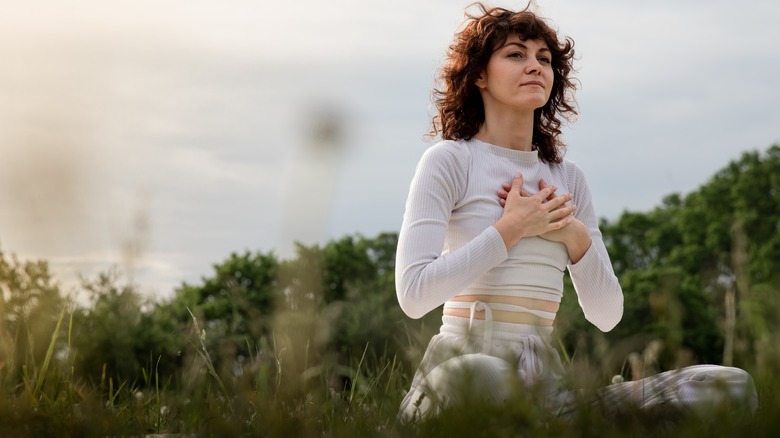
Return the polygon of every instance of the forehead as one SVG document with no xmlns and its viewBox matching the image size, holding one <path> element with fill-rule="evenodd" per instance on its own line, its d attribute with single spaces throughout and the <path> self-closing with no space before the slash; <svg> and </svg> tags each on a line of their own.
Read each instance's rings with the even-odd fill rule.
<svg viewBox="0 0 780 438">
<path fill-rule="evenodd" d="M 520 45 L 527 47 L 530 50 L 538 51 L 541 50 L 545 50 L 549 51 L 549 47 L 545 41 L 541 39 L 525 39 L 521 38 L 519 34 L 514 33 L 509 35 L 505 41 L 495 49 L 499 49 L 509 45 L 515 46 Z"/>
</svg>

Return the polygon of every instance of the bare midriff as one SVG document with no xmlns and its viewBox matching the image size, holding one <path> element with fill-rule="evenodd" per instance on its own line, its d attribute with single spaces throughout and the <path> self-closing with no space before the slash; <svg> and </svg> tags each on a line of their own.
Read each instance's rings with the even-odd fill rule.
<svg viewBox="0 0 780 438">
<path fill-rule="evenodd" d="M 468 302 L 480 301 L 486 303 L 500 303 L 516 305 L 524 307 L 530 310 L 538 310 L 546 312 L 557 313 L 560 303 L 552 301 L 533 298 L 518 297 L 499 295 L 460 295 L 451 299 L 451 301 Z M 492 310 L 492 320 L 497 321 L 521 324 L 527 324 L 545 326 L 552 326 L 554 321 L 552 319 L 544 318 L 526 312 L 518 311 Z M 470 318 L 471 313 L 470 309 L 448 308 L 444 308 L 444 315 Z M 475 319 L 485 319 L 485 311 L 477 311 L 473 314 Z"/>
</svg>

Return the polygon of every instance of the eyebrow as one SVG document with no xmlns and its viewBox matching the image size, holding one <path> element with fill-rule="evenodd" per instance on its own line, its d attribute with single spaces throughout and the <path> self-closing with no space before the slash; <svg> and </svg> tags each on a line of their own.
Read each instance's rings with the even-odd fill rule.
<svg viewBox="0 0 780 438">
<path fill-rule="evenodd" d="M 513 45 L 518 46 L 523 49 L 528 50 L 527 46 L 520 42 L 509 42 L 507 43 L 506 43 L 501 47 L 502 49 L 508 46 Z M 545 51 L 551 53 L 551 50 L 547 47 L 543 47 L 539 49 L 539 52 Z"/>
</svg>

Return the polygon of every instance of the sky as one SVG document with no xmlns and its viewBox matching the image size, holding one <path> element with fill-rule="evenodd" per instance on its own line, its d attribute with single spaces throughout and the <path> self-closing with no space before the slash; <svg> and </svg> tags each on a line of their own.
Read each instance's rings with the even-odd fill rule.
<svg viewBox="0 0 780 438">
<path fill-rule="evenodd" d="M 284 259 L 294 256 L 294 241 L 309 245 L 356 234 L 369 237 L 399 230 L 407 191 L 417 161 L 429 143 L 424 136 L 430 125 L 430 90 L 444 54 L 471 1 L 449 0 L 300 0 L 296 2 L 139 0 L 132 2 L 85 0 L 37 0 L 5 5 L 0 24 L 0 251 L 27 259 L 46 259 L 67 290 L 75 291 L 79 275 L 89 277 L 116 267 L 152 299 L 168 298 L 182 282 L 197 284 L 232 253 L 271 252 Z M 623 212 L 652 210 L 667 194 L 691 192 L 744 151 L 765 149 L 780 141 L 780 3 L 769 0 L 724 1 L 536 0 L 535 10 L 576 43 L 579 118 L 564 129 L 568 159 L 577 162 L 587 175 L 598 216 L 613 220 Z M 489 4 L 517 9 L 526 2 L 498 1 Z"/>
</svg>

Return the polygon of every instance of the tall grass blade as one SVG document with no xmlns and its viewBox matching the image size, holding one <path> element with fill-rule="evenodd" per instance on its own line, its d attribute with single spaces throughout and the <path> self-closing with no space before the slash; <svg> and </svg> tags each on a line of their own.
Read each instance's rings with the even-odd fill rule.
<svg viewBox="0 0 780 438">
<path fill-rule="evenodd" d="M 33 393 L 38 394 L 43 384 L 51 360 L 58 336 L 61 324 L 64 317 L 67 306 L 63 306 L 62 310 L 61 310 L 48 347 L 43 363 L 37 377 Z"/>
<path fill-rule="evenodd" d="M 196 349 L 197 352 L 205 362 L 209 374 L 212 375 L 218 384 L 227 402 L 230 398 L 230 395 L 225 386 L 222 380 L 217 373 L 206 347 L 205 340 L 206 332 L 200 329 L 196 318 L 188 306 L 187 309 L 192 318 L 194 326 L 197 332 L 200 333 L 199 340 L 200 338 L 200 349 Z M 232 411 L 232 407 L 230 403 L 227 403 L 228 408 Z"/>
</svg>

